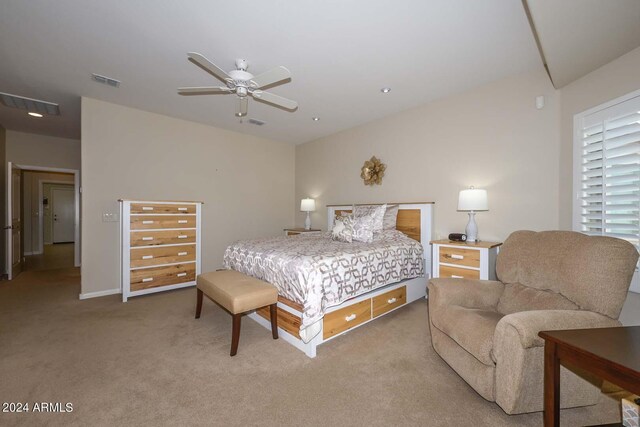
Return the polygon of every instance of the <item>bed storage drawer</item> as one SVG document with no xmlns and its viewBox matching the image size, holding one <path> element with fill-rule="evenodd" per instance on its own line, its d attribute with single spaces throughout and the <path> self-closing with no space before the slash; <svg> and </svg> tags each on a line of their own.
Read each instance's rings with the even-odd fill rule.
<svg viewBox="0 0 640 427">
<path fill-rule="evenodd" d="M 138 216 L 131 216 L 130 225 L 131 230 L 157 229 L 192 228 L 196 228 L 196 217 L 193 215 L 140 215 Z"/>
<path fill-rule="evenodd" d="M 136 291 L 161 286 L 165 286 L 193 281 L 195 280 L 195 263 L 189 263 L 187 264 L 182 264 L 160 267 L 132 270 L 130 274 L 130 283 L 131 291 Z"/>
<path fill-rule="evenodd" d="M 284 330 L 299 339 L 301 335 L 299 335 L 301 323 L 301 318 L 279 307 L 277 309 L 278 327 Z M 258 314 L 267 320 L 270 320 L 270 307 L 266 306 L 258 309 L 256 311 Z"/>
<path fill-rule="evenodd" d="M 480 252 L 479 250 L 454 247 L 441 246 L 439 252 L 440 253 L 439 260 L 442 263 L 452 264 L 478 268 L 480 267 Z"/>
<path fill-rule="evenodd" d="M 362 323 L 371 319 L 371 300 L 368 299 L 352 305 L 332 312 L 325 315 L 323 321 L 323 338 L 326 339 L 352 328 Z"/>
<path fill-rule="evenodd" d="M 444 278 L 457 278 L 476 279 L 480 279 L 480 271 L 478 270 L 466 269 L 458 267 L 446 266 L 441 264 L 439 268 L 439 277 Z"/>
<path fill-rule="evenodd" d="M 374 318 L 379 316 L 393 309 L 403 305 L 406 303 L 406 285 L 401 287 L 377 296 L 372 299 L 372 314 Z"/>
<path fill-rule="evenodd" d="M 192 243 L 196 243 L 196 230 L 168 230 L 166 231 L 138 231 L 130 233 L 130 246 L 133 247 L 148 246 L 167 245 L 171 244 Z"/>
<path fill-rule="evenodd" d="M 196 260 L 196 244 L 189 245 L 163 246 L 152 247 L 132 248 L 130 252 L 130 267 L 134 268 L 155 266 L 176 263 L 182 263 Z"/>
<path fill-rule="evenodd" d="M 131 203 L 131 214 L 196 214 L 196 204 L 171 204 L 149 203 Z"/>
</svg>

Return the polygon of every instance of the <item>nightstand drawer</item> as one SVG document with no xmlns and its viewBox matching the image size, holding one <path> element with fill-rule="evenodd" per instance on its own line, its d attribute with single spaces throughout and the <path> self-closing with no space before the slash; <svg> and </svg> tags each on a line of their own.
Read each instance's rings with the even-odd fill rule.
<svg viewBox="0 0 640 427">
<path fill-rule="evenodd" d="M 371 300 L 367 299 L 359 303 L 332 312 L 325 315 L 323 321 L 323 338 L 326 339 L 352 328 L 362 323 L 371 319 Z"/>
<path fill-rule="evenodd" d="M 447 266 L 441 264 L 439 267 L 439 277 L 444 278 L 457 278 L 476 279 L 480 279 L 480 271 L 476 270 L 466 269 L 457 267 Z"/>
<path fill-rule="evenodd" d="M 373 318 L 377 317 L 389 311 L 406 303 L 406 285 L 375 297 L 372 299 L 373 303 L 372 305 L 373 309 Z"/>
<path fill-rule="evenodd" d="M 480 268 L 480 251 L 478 250 L 455 247 L 451 247 L 441 246 L 439 249 L 439 259 L 440 263 L 460 265 L 477 268 Z"/>
<path fill-rule="evenodd" d="M 294 236 L 302 234 L 300 232 L 288 231 L 286 232 L 286 236 Z"/>
</svg>

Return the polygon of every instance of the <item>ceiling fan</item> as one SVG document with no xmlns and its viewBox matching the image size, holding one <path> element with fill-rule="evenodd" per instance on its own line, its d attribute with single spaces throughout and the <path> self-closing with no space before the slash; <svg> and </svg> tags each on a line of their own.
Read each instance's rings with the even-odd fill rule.
<svg viewBox="0 0 640 427">
<path fill-rule="evenodd" d="M 223 82 L 227 86 L 185 87 L 178 88 L 178 94 L 184 95 L 236 94 L 239 99 L 237 117 L 243 117 L 247 115 L 248 109 L 248 97 L 251 96 L 255 99 L 292 111 L 298 108 L 297 102 L 260 89 L 290 78 L 291 74 L 289 70 L 283 66 L 279 66 L 257 76 L 247 72 L 248 62 L 244 59 L 236 59 L 236 69 L 226 72 L 199 53 L 191 52 L 188 55 L 189 60 Z"/>
</svg>

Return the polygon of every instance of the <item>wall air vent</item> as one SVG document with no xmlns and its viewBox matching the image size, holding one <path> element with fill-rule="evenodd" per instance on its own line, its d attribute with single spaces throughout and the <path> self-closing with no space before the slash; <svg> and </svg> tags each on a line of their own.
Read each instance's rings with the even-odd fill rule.
<svg viewBox="0 0 640 427">
<path fill-rule="evenodd" d="M 251 124 L 258 126 L 262 126 L 266 123 L 265 122 L 257 119 L 251 118 L 247 121 Z"/>
<path fill-rule="evenodd" d="M 118 80 L 110 78 L 105 76 L 99 75 L 95 73 L 91 75 L 92 80 L 96 82 L 117 88 L 119 87 L 121 82 Z"/>
<path fill-rule="evenodd" d="M 20 109 L 45 115 L 56 116 L 60 115 L 59 105 L 54 103 L 29 98 L 0 92 L 0 101 L 7 107 Z"/>
</svg>

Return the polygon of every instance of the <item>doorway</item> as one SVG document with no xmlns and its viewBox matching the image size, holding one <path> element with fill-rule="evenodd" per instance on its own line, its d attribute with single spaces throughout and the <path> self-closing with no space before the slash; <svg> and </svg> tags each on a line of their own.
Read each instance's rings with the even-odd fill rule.
<svg viewBox="0 0 640 427">
<path fill-rule="evenodd" d="M 13 280 L 21 271 L 76 267 L 80 265 L 79 201 L 79 172 L 75 170 L 17 165 L 9 163 L 8 202 L 8 212 L 11 223 L 7 235 L 12 245 L 7 244 L 8 278 Z"/>
</svg>

